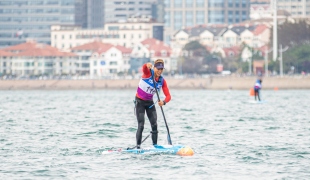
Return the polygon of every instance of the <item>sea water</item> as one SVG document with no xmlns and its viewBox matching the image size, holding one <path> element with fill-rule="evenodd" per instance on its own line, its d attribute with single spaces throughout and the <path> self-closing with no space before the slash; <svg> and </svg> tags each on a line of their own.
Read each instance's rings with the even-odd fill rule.
<svg viewBox="0 0 310 180">
<path fill-rule="evenodd" d="M 137 126 L 133 102 L 136 90 L 86 90 L 46 91 L 0 91 L 0 179 L 310 179 L 310 90 L 286 90 L 272 91 L 262 90 L 261 98 L 267 103 L 259 104 L 253 104 L 254 97 L 249 97 L 249 91 L 171 90 L 172 100 L 163 108 L 171 135 L 172 143 L 190 146 L 195 152 L 194 156 L 184 157 L 173 155 L 102 154 L 102 152 L 112 149 L 126 148 L 134 146 Z M 158 144 L 167 144 L 167 131 L 160 108 L 156 105 L 157 110 L 159 135 Z M 147 117 L 143 137 L 148 135 L 151 129 Z M 150 138 L 143 143 L 141 147 L 149 147 L 152 143 Z"/>
</svg>

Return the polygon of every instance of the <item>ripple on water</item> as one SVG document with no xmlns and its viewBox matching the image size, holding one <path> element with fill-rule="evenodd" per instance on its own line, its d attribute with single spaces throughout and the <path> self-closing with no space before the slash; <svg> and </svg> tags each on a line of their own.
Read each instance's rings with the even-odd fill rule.
<svg viewBox="0 0 310 180">
<path fill-rule="evenodd" d="M 0 109 L 0 142 L 4 147 L 0 147 L 1 179 L 65 179 L 228 179 L 284 179 L 307 179 L 310 175 L 310 140 L 310 128 L 309 114 L 310 104 L 305 100 L 310 99 L 310 93 L 306 91 L 261 91 L 268 103 L 258 105 L 249 103 L 248 91 L 244 91 L 178 90 L 171 90 L 172 100 L 164 109 L 173 144 L 183 144 L 191 147 L 195 153 L 193 157 L 184 157 L 164 154 L 148 155 L 121 153 L 107 155 L 101 153 L 110 149 L 122 149 L 135 146 L 136 140 L 137 121 L 133 113 L 133 106 L 132 99 L 135 93 L 131 90 L 108 90 L 68 91 L 0 91 L 1 104 Z M 167 136 L 165 122 L 157 106 L 158 117 L 158 144 L 167 144 Z M 149 134 L 151 128 L 146 115 L 143 137 Z M 141 145 L 145 148 L 153 144 L 151 136 Z M 184 99 L 191 99 L 184 104 Z"/>
</svg>

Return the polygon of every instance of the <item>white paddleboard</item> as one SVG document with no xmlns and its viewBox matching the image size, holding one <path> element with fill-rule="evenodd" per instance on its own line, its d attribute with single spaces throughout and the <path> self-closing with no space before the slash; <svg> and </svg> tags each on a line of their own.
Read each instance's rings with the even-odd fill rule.
<svg viewBox="0 0 310 180">
<path fill-rule="evenodd" d="M 259 101 L 258 101 L 252 100 L 254 101 L 249 101 L 249 103 L 254 104 L 262 104 L 267 103 L 267 102 L 263 100 Z"/>
</svg>

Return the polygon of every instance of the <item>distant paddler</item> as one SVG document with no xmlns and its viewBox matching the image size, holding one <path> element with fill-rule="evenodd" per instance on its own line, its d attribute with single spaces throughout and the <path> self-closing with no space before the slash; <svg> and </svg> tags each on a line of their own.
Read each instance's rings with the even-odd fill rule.
<svg viewBox="0 0 310 180">
<path fill-rule="evenodd" d="M 257 98 L 259 100 L 257 101 L 261 101 L 260 96 L 260 91 L 262 87 L 262 80 L 261 79 L 257 79 L 254 85 L 254 90 L 255 102 Z"/>
</svg>

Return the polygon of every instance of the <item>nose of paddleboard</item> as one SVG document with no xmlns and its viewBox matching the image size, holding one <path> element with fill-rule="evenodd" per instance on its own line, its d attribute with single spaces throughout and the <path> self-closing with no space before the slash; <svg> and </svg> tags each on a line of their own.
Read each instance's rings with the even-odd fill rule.
<svg viewBox="0 0 310 180">
<path fill-rule="evenodd" d="M 178 152 L 177 153 L 178 155 L 183 156 L 193 156 L 194 155 L 194 151 L 188 146 L 187 146 L 180 148 Z"/>
</svg>

